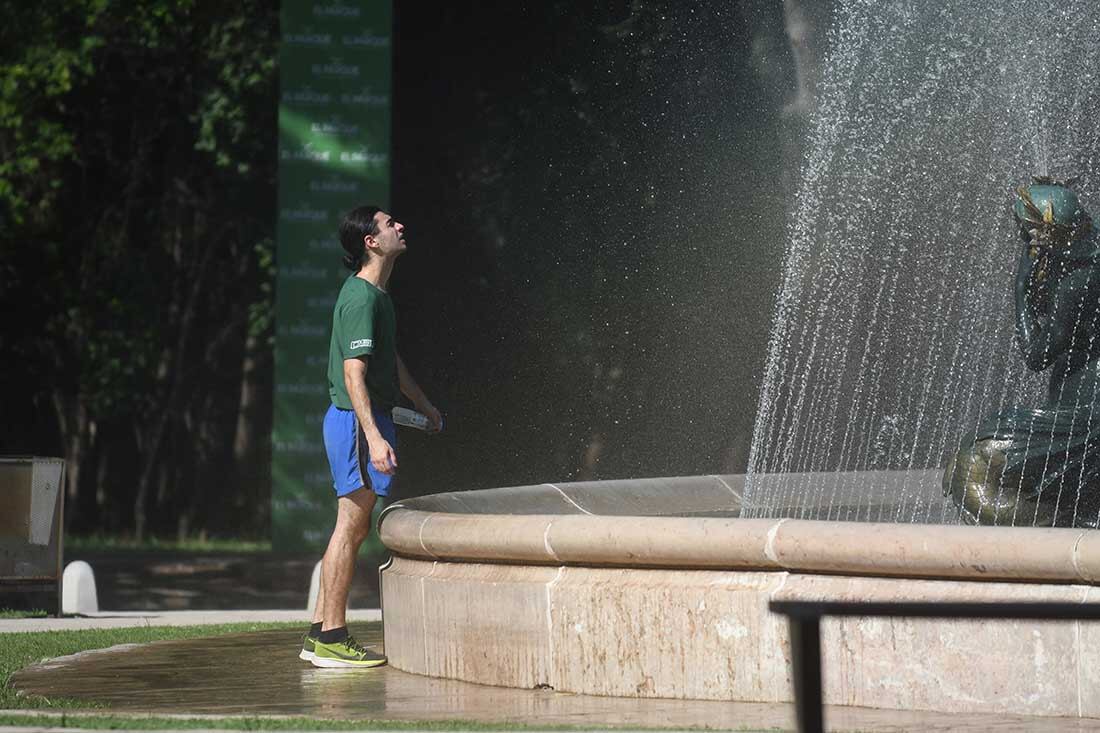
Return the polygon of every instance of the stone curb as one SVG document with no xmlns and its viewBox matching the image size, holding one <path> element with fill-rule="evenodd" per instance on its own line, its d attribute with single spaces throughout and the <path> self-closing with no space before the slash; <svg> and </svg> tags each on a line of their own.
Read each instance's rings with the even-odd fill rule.
<svg viewBox="0 0 1100 733">
<path fill-rule="evenodd" d="M 488 562 L 520 565 L 642 567 L 664 569 L 709 569 L 869 575 L 894 577 L 1093 584 L 1100 581 L 1100 532 L 1073 528 L 993 527 L 808 520 L 654 516 L 480 514 L 422 510 L 393 504 L 380 529 L 381 540 L 397 555 L 428 561 Z"/>
<path fill-rule="evenodd" d="M 9 633 L 165 626 L 187 626 L 259 622 L 300 622 L 307 625 L 311 615 L 304 609 L 286 610 L 174 611 L 136 612 L 115 612 L 105 611 L 85 616 L 69 618 L 36 618 L 0 620 L 0 633 Z M 361 609 L 348 611 L 348 620 L 354 622 L 367 622 L 380 621 L 382 617 L 380 609 Z"/>
</svg>

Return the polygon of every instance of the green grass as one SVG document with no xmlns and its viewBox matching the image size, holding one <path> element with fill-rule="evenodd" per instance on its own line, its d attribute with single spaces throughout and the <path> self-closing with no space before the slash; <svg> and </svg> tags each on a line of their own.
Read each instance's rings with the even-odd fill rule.
<svg viewBox="0 0 1100 733">
<path fill-rule="evenodd" d="M 177 539 L 148 538 L 140 542 L 131 537 L 116 535 L 97 535 L 83 536 L 65 536 L 65 552 L 139 551 L 148 552 L 210 552 L 242 554 L 272 552 L 271 540 L 248 540 L 221 538 L 193 537 L 181 540 Z"/>
<path fill-rule="evenodd" d="M 44 618 L 48 615 L 46 611 L 41 609 L 27 610 L 18 610 L 4 608 L 0 610 L 0 620 L 20 619 L 31 618 Z"/>
<path fill-rule="evenodd" d="M 65 553 L 94 552 L 125 552 L 206 553 L 257 554 L 273 552 L 271 540 L 252 540 L 199 536 L 183 539 L 150 537 L 139 542 L 132 537 L 124 535 L 93 534 L 87 535 L 66 536 L 64 542 Z M 360 550 L 360 556 L 383 556 L 387 551 L 377 534 L 377 511 L 374 527 Z M 318 557 L 324 548 L 319 546 L 316 550 Z"/>
<path fill-rule="evenodd" d="M 11 675 L 25 667 L 44 660 L 88 650 L 104 648 L 120 644 L 149 642 L 162 640 L 200 638 L 222 634 L 285 628 L 300 628 L 302 623 L 240 623 L 217 625 L 178 627 L 144 627 L 38 632 L 25 632 L 0 634 L 0 709 L 62 708 L 94 707 L 83 701 L 60 699 L 49 699 L 33 696 L 20 696 L 8 685 Z"/>
</svg>

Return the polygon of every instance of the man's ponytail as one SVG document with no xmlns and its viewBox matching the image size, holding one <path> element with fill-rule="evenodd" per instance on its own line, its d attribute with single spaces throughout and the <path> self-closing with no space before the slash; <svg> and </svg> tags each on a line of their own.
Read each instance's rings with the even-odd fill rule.
<svg viewBox="0 0 1100 733">
<path fill-rule="evenodd" d="M 339 235 L 341 245 L 345 252 L 343 259 L 344 266 L 353 272 L 357 272 L 361 268 L 365 254 L 364 237 L 378 234 L 378 227 L 374 216 L 381 211 L 380 207 L 369 205 L 364 205 L 356 208 L 346 214 L 340 226 Z"/>
</svg>

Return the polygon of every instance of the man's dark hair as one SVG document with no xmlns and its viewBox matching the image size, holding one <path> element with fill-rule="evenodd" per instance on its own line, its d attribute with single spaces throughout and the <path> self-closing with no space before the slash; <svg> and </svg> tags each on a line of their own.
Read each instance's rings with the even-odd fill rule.
<svg viewBox="0 0 1100 733">
<path fill-rule="evenodd" d="M 340 227 L 339 234 L 340 241 L 345 252 L 343 263 L 349 270 L 358 271 L 362 265 L 364 254 L 364 238 L 369 235 L 377 235 L 379 230 L 374 217 L 382 208 L 371 205 L 364 205 L 356 208 L 346 214 Z"/>
</svg>

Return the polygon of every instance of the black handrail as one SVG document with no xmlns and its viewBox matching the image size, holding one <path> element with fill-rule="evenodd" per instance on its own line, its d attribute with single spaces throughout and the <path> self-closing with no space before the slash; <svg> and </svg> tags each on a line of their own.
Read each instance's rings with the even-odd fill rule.
<svg viewBox="0 0 1100 733">
<path fill-rule="evenodd" d="M 827 616 L 959 618 L 1046 620 L 1100 620 L 1100 604 L 1084 603 L 998 602 L 889 602 L 803 601 L 770 601 L 769 608 L 773 613 L 787 616 L 790 630 L 793 681 L 798 730 L 804 733 L 820 733 L 824 731 L 824 716 L 822 686 L 823 672 L 820 642 L 820 619 Z"/>
</svg>

